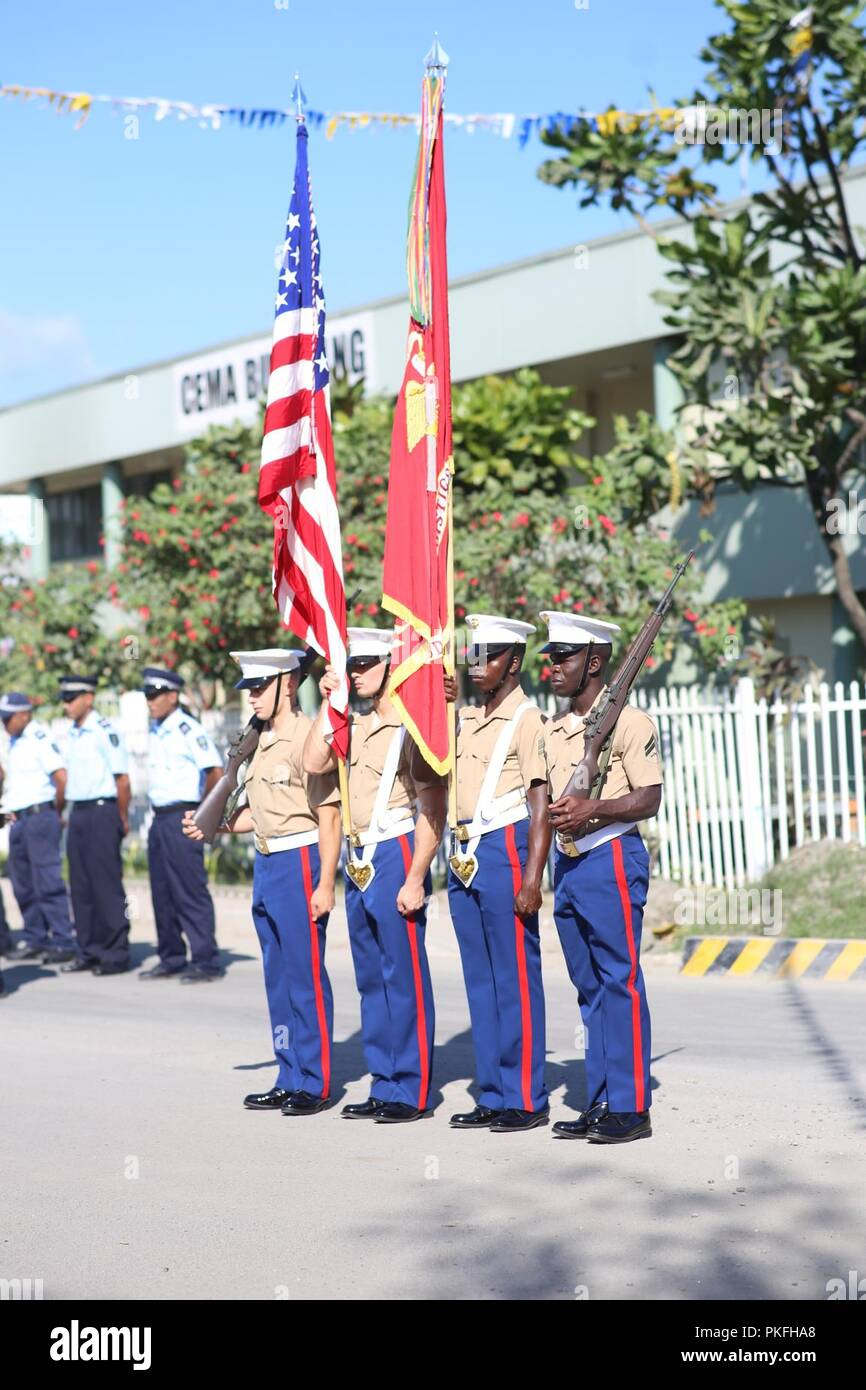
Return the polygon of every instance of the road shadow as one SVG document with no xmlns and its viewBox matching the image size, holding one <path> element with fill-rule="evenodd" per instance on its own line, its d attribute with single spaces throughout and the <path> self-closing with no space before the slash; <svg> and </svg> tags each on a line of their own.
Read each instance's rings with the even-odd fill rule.
<svg viewBox="0 0 866 1390">
<path fill-rule="evenodd" d="M 848 1103 L 855 1112 L 859 1129 L 866 1130 L 866 1099 L 856 1075 L 845 1056 L 827 1036 L 819 1018 L 805 992 L 795 983 L 787 981 L 784 985 L 785 993 L 785 1003 L 806 1036 L 811 1050 L 817 1057 L 826 1072 L 828 1079 L 844 1090 Z"/>
<path fill-rule="evenodd" d="M 425 1301 L 482 1300 L 599 1300 L 822 1300 L 828 1297 L 828 1283 L 862 1264 L 863 1214 L 856 1193 L 847 1194 L 828 1184 L 792 1180 L 790 1170 L 764 1159 L 748 1183 L 720 1179 L 712 1186 L 696 1187 L 647 1177 L 638 1156 L 644 1145 L 615 1149 L 552 1140 L 542 1129 L 527 1137 L 537 1160 L 497 1166 L 497 1183 L 486 1186 L 460 1180 L 459 1169 L 442 1158 L 440 1188 L 447 1184 L 448 1223 L 442 1222 L 442 1203 L 418 1201 L 381 1210 L 375 1225 L 357 1224 L 350 1236 L 374 1244 L 386 1269 L 389 1248 L 406 1250 L 408 1239 L 415 1263 L 411 1276 L 379 1293 L 384 1300 L 423 1297 Z M 610 1170 L 621 1180 L 621 1201 L 611 1203 Z M 770 1207 L 777 1217 L 770 1234 L 763 1213 Z"/>
<path fill-rule="evenodd" d="M 57 974 L 56 970 L 46 967 L 35 961 L 17 963 L 12 960 L 4 962 L 2 969 L 6 995 L 11 996 L 24 986 L 43 980 L 52 978 Z"/>
</svg>

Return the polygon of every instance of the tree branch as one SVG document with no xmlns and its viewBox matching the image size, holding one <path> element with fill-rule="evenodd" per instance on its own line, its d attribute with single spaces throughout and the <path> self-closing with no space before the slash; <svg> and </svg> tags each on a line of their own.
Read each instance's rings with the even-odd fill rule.
<svg viewBox="0 0 866 1390">
<path fill-rule="evenodd" d="M 856 247 L 848 217 L 844 194 L 838 172 L 822 122 L 810 99 L 808 105 L 813 118 L 823 159 L 827 166 L 834 189 L 843 232 L 850 256 L 856 268 L 860 266 L 861 260 Z"/>
</svg>

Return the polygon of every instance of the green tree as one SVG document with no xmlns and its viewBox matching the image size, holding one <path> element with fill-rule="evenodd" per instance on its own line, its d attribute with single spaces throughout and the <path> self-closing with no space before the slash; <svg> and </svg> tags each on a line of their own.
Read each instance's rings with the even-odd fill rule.
<svg viewBox="0 0 866 1390">
<path fill-rule="evenodd" d="M 686 402 L 678 441 L 645 416 L 622 429 L 609 463 L 619 478 L 642 482 L 641 512 L 649 515 L 670 483 L 672 449 L 687 493 L 710 505 L 719 481 L 804 490 L 833 568 L 839 598 L 861 642 L 866 646 L 866 606 L 854 588 L 842 531 L 832 520 L 847 490 L 863 482 L 866 434 L 866 275 L 863 235 L 852 226 L 842 175 L 866 140 L 866 49 L 861 2 L 822 0 L 809 25 L 793 29 L 791 0 L 716 0 L 731 25 L 710 39 L 700 55 L 706 66 L 705 86 L 676 100 L 667 119 L 638 121 L 611 111 L 599 130 L 586 123 L 552 129 L 543 138 L 560 153 L 540 166 L 539 177 L 554 186 L 579 188 L 582 206 L 605 202 L 633 213 L 669 262 L 669 288 L 657 296 L 667 309 L 666 322 L 681 340 L 670 362 L 684 389 Z M 780 112 L 782 153 L 769 138 L 744 147 L 760 170 L 761 189 L 745 209 L 725 209 L 713 169 L 739 160 L 744 144 L 724 143 L 733 112 L 742 138 L 745 115 Z M 661 237 L 647 217 L 662 208 L 683 218 L 683 233 Z"/>
<path fill-rule="evenodd" d="M 124 684 L 132 653 L 128 641 L 125 647 L 121 636 L 112 632 L 105 597 L 102 565 L 95 561 L 52 566 L 46 579 L 31 579 L 25 576 L 27 556 L 17 546 L 0 547 L 0 684 L 4 690 L 22 690 L 40 703 L 56 705 L 60 675 L 73 671 L 97 675 L 104 684 L 115 687 Z"/>
<path fill-rule="evenodd" d="M 578 453 L 580 438 L 594 422 L 570 404 L 571 390 L 545 385 L 535 371 L 523 370 L 511 376 L 485 378 L 455 387 L 453 397 L 455 473 L 455 607 L 458 624 L 469 610 L 510 612 L 539 625 L 539 639 L 530 650 L 529 667 L 544 674 L 545 666 L 534 654 L 544 637 L 537 613 L 551 607 L 606 616 L 621 623 L 626 639 L 634 634 L 669 581 L 678 552 L 670 537 L 639 512 L 640 483 L 621 483 L 617 465 L 601 457 L 590 461 Z M 358 623 L 384 621 L 379 607 L 392 404 L 383 398 L 364 399 L 356 388 L 335 395 L 334 428 L 347 589 L 361 588 L 349 620 Z M 679 588 L 676 611 L 681 621 L 671 617 L 652 662 L 672 661 L 679 645 L 690 649 L 702 675 L 726 663 L 740 632 L 745 605 L 737 601 L 711 606 L 699 605 L 700 576 L 692 568 Z"/>
<path fill-rule="evenodd" d="M 122 561 L 107 578 L 107 597 L 128 620 L 137 638 L 140 662 L 129 682 L 139 681 L 141 664 L 178 668 L 194 688 L 201 703 L 207 707 L 220 697 L 220 685 L 238 678 L 230 650 L 282 645 L 291 640 L 282 626 L 271 593 L 271 522 L 258 505 L 257 491 L 261 429 L 240 424 L 214 428 L 187 446 L 183 473 L 170 484 L 159 484 L 149 497 L 129 497 L 123 505 Z"/>
<path fill-rule="evenodd" d="M 593 422 L 571 405 L 569 389 L 546 386 L 533 371 L 508 377 L 483 379 L 454 389 L 456 602 L 458 623 L 471 608 L 524 613 L 531 622 L 548 606 L 614 617 L 630 637 L 668 581 L 677 552 L 669 538 L 634 513 L 634 496 L 620 489 L 605 460 L 588 461 L 577 453 L 580 437 Z M 53 569 L 46 598 L 27 609 L 27 644 L 36 652 L 44 646 L 48 616 L 59 634 L 56 649 L 90 668 L 95 659 L 114 684 L 136 688 L 145 663 L 180 669 L 205 707 L 219 700 L 237 674 L 230 650 L 284 644 L 294 640 L 281 623 L 271 596 L 271 520 L 259 509 L 257 490 L 261 428 L 238 425 L 214 428 L 187 447 L 183 473 L 170 485 L 160 483 L 149 497 L 128 497 L 122 508 L 122 562 L 107 575 L 95 563 L 76 572 L 86 588 L 59 590 L 73 581 Z M 364 400 L 360 386 L 334 391 L 334 435 L 350 624 L 389 623 L 379 606 L 393 402 L 381 397 Z M 729 628 L 737 629 L 743 605 L 730 604 L 696 612 L 699 579 L 691 573 L 679 593 L 679 611 L 689 615 L 669 624 L 657 659 L 671 659 L 680 640 L 693 648 L 703 671 L 725 660 Z M 533 655 L 532 669 L 545 669 Z"/>
</svg>

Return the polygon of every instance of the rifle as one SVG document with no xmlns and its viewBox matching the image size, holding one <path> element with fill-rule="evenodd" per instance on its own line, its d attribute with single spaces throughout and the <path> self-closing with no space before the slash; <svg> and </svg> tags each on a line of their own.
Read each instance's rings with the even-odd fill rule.
<svg viewBox="0 0 866 1390">
<path fill-rule="evenodd" d="M 206 844 L 212 844 L 219 828 L 233 814 L 240 796 L 241 789 L 238 785 L 238 776 L 240 768 L 254 753 L 258 745 L 260 734 L 266 722 L 253 716 L 244 729 L 240 731 L 227 750 L 224 770 L 221 776 L 194 812 L 193 823 L 202 831 Z M 311 646 L 304 653 L 297 671 L 299 685 L 306 676 L 319 653 Z"/>
<path fill-rule="evenodd" d="M 584 754 L 561 795 L 583 799 L 595 799 L 600 795 L 609 759 L 615 725 L 627 701 L 629 693 L 647 658 L 671 605 L 674 589 L 694 557 L 694 551 L 690 551 L 684 561 L 679 564 L 673 577 L 663 596 L 634 639 L 601 700 L 587 716 L 584 729 Z"/>
</svg>

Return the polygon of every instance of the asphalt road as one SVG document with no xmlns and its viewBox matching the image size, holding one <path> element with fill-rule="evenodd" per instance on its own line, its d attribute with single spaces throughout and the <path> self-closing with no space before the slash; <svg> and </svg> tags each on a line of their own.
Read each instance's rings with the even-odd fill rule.
<svg viewBox="0 0 866 1390">
<path fill-rule="evenodd" d="M 42 1278 L 45 1298 L 346 1299 L 824 1299 L 828 1279 L 866 1276 L 866 1205 L 863 1200 L 863 1152 L 866 1135 L 866 998 L 863 985 L 677 978 L 675 959 L 651 954 L 645 962 L 653 1019 L 653 1139 L 619 1148 L 553 1141 L 549 1127 L 515 1135 L 452 1132 L 446 1118 L 469 1103 L 472 1055 L 462 978 L 445 914 L 430 924 L 431 958 L 437 1009 L 435 1116 L 396 1128 L 341 1120 L 338 1107 L 303 1120 L 242 1110 L 243 1094 L 273 1084 L 260 961 L 242 897 L 219 910 L 229 969 L 224 981 L 193 988 L 123 977 L 59 976 L 38 966 L 6 965 L 11 996 L 0 1004 L 3 1064 L 0 1084 L 0 1278 Z M 545 931 L 549 1069 L 554 1120 L 582 1102 L 583 1068 L 575 1043 L 576 1005 L 552 930 Z M 338 1007 L 334 1067 L 340 1101 L 367 1095 L 354 986 L 341 910 L 331 925 L 328 962 Z M 149 921 L 143 897 L 135 913 L 136 961 L 148 956 Z"/>
</svg>

